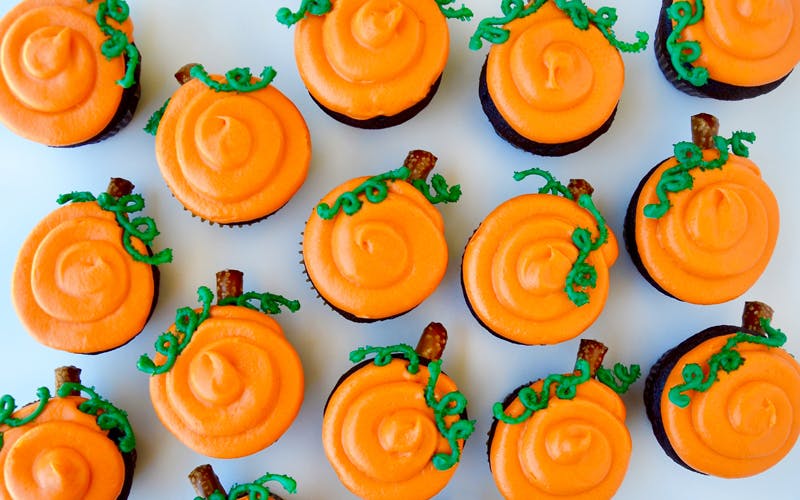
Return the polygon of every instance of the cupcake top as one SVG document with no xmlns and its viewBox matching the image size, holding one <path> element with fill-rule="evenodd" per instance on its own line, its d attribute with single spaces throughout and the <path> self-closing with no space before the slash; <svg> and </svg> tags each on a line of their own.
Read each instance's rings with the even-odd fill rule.
<svg viewBox="0 0 800 500">
<path fill-rule="evenodd" d="M 128 17 L 129 9 L 125 0 L 88 2 L 84 0 L 24 0 L 0 19 L 0 39 L 3 43 L 0 58 L 0 120 L 15 133 L 31 140 L 52 146 L 68 146 L 83 143 L 100 134 L 112 121 L 121 103 L 124 89 L 134 85 L 139 63 L 139 54 L 132 41 L 133 26 Z"/>
</svg>

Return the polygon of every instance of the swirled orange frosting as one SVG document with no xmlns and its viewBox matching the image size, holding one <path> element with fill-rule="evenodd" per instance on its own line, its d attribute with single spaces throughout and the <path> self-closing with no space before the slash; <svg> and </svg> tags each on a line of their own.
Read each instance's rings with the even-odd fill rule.
<svg viewBox="0 0 800 500">
<path fill-rule="evenodd" d="M 361 318 L 376 319 L 386 318 L 406 312 L 419 304 L 433 292 L 443 277 L 446 270 L 448 256 L 442 217 L 435 207 L 415 188 L 405 181 L 389 182 L 388 197 L 379 203 L 365 201 L 360 210 L 352 216 L 341 212 L 331 220 L 324 220 L 313 211 L 305 227 L 303 243 L 304 262 L 308 274 L 318 292 L 333 306 Z M 332 206 L 339 195 L 354 189 L 369 177 L 363 177 L 351 180 L 339 186 L 320 201 Z"/>
<path fill-rule="evenodd" d="M 50 399 L 43 411 L 34 421 L 19 427 L 11 428 L 0 424 L 4 442 L 0 452 L 0 500 L 46 499 L 53 500 L 105 500 L 117 498 L 122 489 L 125 478 L 125 463 L 116 445 L 96 423 L 96 417 L 81 412 L 76 407 L 86 400 L 80 397 Z M 14 419 L 27 416 L 37 407 L 36 403 L 24 407 L 13 414 Z"/>
<path fill-rule="evenodd" d="M 643 186 L 636 206 L 635 235 L 637 248 L 643 264 L 651 278 L 669 294 L 683 301 L 700 304 L 721 303 L 739 296 L 752 286 L 768 264 L 776 242 L 779 226 L 779 215 L 777 202 L 772 192 L 762 179 L 758 167 L 748 159 L 733 155 L 721 169 L 689 172 L 694 179 L 693 189 L 669 194 L 671 208 L 661 219 L 650 219 L 643 215 L 644 206 L 658 201 L 655 190 L 662 173 L 677 164 L 674 157 L 659 165 Z M 718 153 L 707 149 L 703 154 L 706 161 L 717 157 Z"/>
<path fill-rule="evenodd" d="M 381 116 L 393 116 L 421 101 L 430 91 L 445 67 L 449 50 L 449 33 L 446 21 L 435 2 L 412 0 L 335 0 L 331 11 L 323 16 L 308 16 L 297 24 L 295 39 L 295 56 L 300 74 L 311 95 L 326 108 L 359 120 L 365 120 Z"/>
<path fill-rule="evenodd" d="M 154 297 L 154 280 L 151 266 L 133 259 L 122 245 L 123 231 L 112 212 L 101 209 L 96 202 L 80 202 L 64 206 L 47 215 L 31 232 L 19 252 L 12 279 L 12 298 L 18 316 L 31 335 L 42 344 L 58 349 L 78 353 L 95 353 L 115 348 L 126 343 L 142 330 L 150 313 Z M 132 238 L 133 246 L 143 255 L 148 254 L 145 245 L 138 239 Z"/>
<path fill-rule="evenodd" d="M 600 31 L 593 24 L 586 30 L 577 29 L 570 18 L 549 1 L 534 14 L 508 23 L 505 27 L 511 33 L 507 42 L 493 45 L 489 52 L 486 69 L 486 82 L 491 99 L 506 122 L 523 137 L 540 143 L 557 144 L 580 139 L 596 131 L 610 118 L 618 103 L 624 83 L 624 65 L 618 50 L 609 44 Z"/>
<path fill-rule="evenodd" d="M 708 68 L 711 79 L 725 83 L 741 86 L 757 86 L 773 82 L 787 75 L 800 60 L 800 0 L 704 0 L 704 17 L 700 22 L 685 29 L 682 39 L 697 41 L 701 44 L 702 54 L 694 65 Z M 695 1 L 688 0 L 693 6 Z"/>
<path fill-rule="evenodd" d="M 432 410 L 426 404 L 424 393 L 430 376 L 427 367 L 421 364 L 418 374 L 408 374 L 406 360 L 394 359 L 387 366 L 378 366 L 370 362 L 346 378 L 332 393 L 323 416 L 322 439 L 326 455 L 342 483 L 352 492 L 363 499 L 388 499 L 430 498 L 444 488 L 456 470 L 456 466 L 444 471 L 436 470 L 431 461 L 436 453 L 450 453 L 451 449 L 446 439 L 439 434 Z M 458 389 L 452 379 L 443 373 L 438 378 L 434 393 L 437 399 Z M 446 417 L 445 421 L 449 426 L 458 417 Z"/>
<path fill-rule="evenodd" d="M 668 396 L 669 389 L 683 383 L 682 370 L 689 363 L 699 364 L 707 373 L 709 359 L 723 348 L 733 333 L 704 341 L 680 358 L 666 380 L 660 403 L 663 425 L 672 447 L 684 462 L 697 471 L 726 478 L 745 477 L 760 473 L 776 464 L 791 450 L 800 435 L 800 365 L 786 350 L 742 342 L 735 347 L 746 361 L 737 369 L 729 373 L 719 372 L 718 379 L 707 392 L 690 391 L 691 402 L 685 409 L 671 403 Z"/>
<path fill-rule="evenodd" d="M 302 366 L 299 357 L 276 321 L 262 313 L 237 306 L 213 306 L 208 319 L 201 323 L 185 350 L 180 354 L 171 370 L 150 378 L 150 394 L 157 415 L 167 429 L 188 447 L 204 455 L 219 458 L 237 458 L 255 453 L 272 444 L 288 429 L 298 412 L 303 401 L 304 381 Z M 154 362 L 161 365 L 165 358 L 158 354 Z"/>
<path fill-rule="evenodd" d="M 567 276 L 578 257 L 578 250 L 572 241 L 572 233 L 579 227 L 590 229 L 594 240 L 598 237 L 596 223 L 591 214 L 569 199 L 549 194 L 529 194 L 514 198 L 497 207 L 480 225 L 468 243 L 462 260 L 462 277 L 465 294 L 474 313 L 490 330 L 503 337 L 521 344 L 553 344 L 575 337 L 595 321 L 605 305 L 609 286 L 609 270 L 618 256 L 617 242 L 610 230 L 607 242 L 589 255 L 587 262 L 597 269 L 597 287 L 587 289 L 590 298 L 589 303 L 579 307 L 570 301 L 565 289 Z"/>
<path fill-rule="evenodd" d="M 125 75 L 125 62 L 122 56 L 108 60 L 99 50 L 107 37 L 99 28 L 95 19 L 99 2 L 88 2 L 84 0 L 25 0 L 17 5 L 0 20 L 0 121 L 18 135 L 50 146 L 67 146 L 87 141 L 100 133 L 112 120 L 120 104 L 124 89 L 115 83 Z M 120 25 L 111 20 L 112 26 L 123 31 L 132 39 L 133 24 L 129 20 Z"/>
<path fill-rule="evenodd" d="M 576 397 L 571 400 L 561 400 L 552 395 L 547 408 L 536 412 L 525 422 L 512 425 L 498 421 L 490 443 L 489 458 L 492 474 L 500 492 L 508 499 L 554 499 L 587 500 L 610 499 L 622 483 L 627 470 L 631 451 L 631 438 L 625 423 L 626 409 L 620 397 L 606 386 L 595 380 L 590 380 L 577 387 Z M 505 410 L 508 415 L 517 416 L 525 410 L 519 399 L 515 399 Z M 541 379 L 531 386 L 538 392 L 542 390 Z"/>
<path fill-rule="evenodd" d="M 242 93 L 215 92 L 196 78 L 181 86 L 172 97 L 159 124 L 156 139 L 156 157 L 163 176 L 173 194 L 188 210 L 207 220 L 224 224 L 251 221 L 273 213 L 283 206 L 301 186 L 307 175 L 311 154 L 310 135 L 303 117 L 291 101 L 273 86 L 253 92 Z M 225 81 L 221 76 L 212 76 L 216 81 Z"/>
</svg>

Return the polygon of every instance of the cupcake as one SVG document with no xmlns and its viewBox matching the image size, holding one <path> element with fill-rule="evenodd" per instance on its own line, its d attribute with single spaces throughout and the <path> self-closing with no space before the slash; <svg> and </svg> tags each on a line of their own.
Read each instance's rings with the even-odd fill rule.
<svg viewBox="0 0 800 500">
<path fill-rule="evenodd" d="M 610 499 L 620 486 L 626 474 L 631 452 L 631 437 L 625 424 L 626 408 L 620 397 L 640 375 L 639 365 L 632 365 L 629 369 L 617 363 L 612 371 L 601 366 L 607 348 L 602 343 L 582 339 L 574 374 L 551 374 L 544 379 L 523 385 L 493 407 L 494 420 L 489 434 L 488 449 L 490 468 L 497 487 L 506 499 L 584 499 L 589 500 Z"/>
<path fill-rule="evenodd" d="M 304 380 L 301 361 L 279 325 L 267 314 L 278 314 L 283 306 L 293 312 L 299 309 L 299 303 L 271 293 L 243 292 L 242 273 L 233 269 L 217 273 L 217 306 L 211 306 L 214 294 L 206 287 L 199 287 L 198 294 L 202 309 L 181 308 L 177 311 L 175 324 L 155 342 L 156 353 L 154 360 L 143 354 L 138 361 L 138 369 L 150 375 L 150 395 L 156 413 L 163 424 L 177 439 L 198 453 L 215 458 L 237 458 L 255 453 L 271 445 L 287 430 L 296 416 L 303 400 Z"/>
<path fill-rule="evenodd" d="M 153 220 L 148 217 L 137 216 L 132 219 L 128 216 L 144 208 L 144 198 L 138 194 L 131 194 L 134 185 L 124 179 L 112 178 L 107 191 L 96 196 L 88 192 L 75 192 L 59 196 L 58 203 L 64 205 L 40 221 L 27 238 L 19 252 L 12 277 L 12 300 L 18 316 L 27 330 L 38 342 L 56 349 L 77 353 L 94 354 L 114 349 L 128 342 L 143 329 L 157 301 L 159 276 L 157 265 L 172 261 L 172 253 L 169 248 L 153 254 L 148 246 L 159 233 Z"/>
<path fill-rule="evenodd" d="M 592 12 L 581 2 L 549 2 L 542 0 L 526 6 L 523 2 L 502 2 L 503 17 L 483 19 L 470 41 L 470 49 L 481 49 L 484 40 L 493 43 L 482 69 L 479 82 L 479 97 L 485 113 L 498 135 L 516 147 L 534 154 L 548 156 L 562 156 L 584 148 L 609 129 L 613 120 L 624 84 L 624 65 L 619 51 L 636 52 L 644 49 L 649 38 L 645 32 L 636 32 L 636 43 L 624 43 L 616 39 L 612 27 L 617 18 L 616 9 L 604 7 Z"/>
<path fill-rule="evenodd" d="M 282 500 L 280 496 L 272 494 L 266 483 L 271 482 L 278 482 L 288 493 L 296 493 L 296 481 L 289 476 L 268 473 L 251 483 L 236 484 L 228 494 L 210 464 L 205 464 L 194 468 L 188 477 L 198 496 L 194 500 L 217 500 L 240 499 Z"/>
<path fill-rule="evenodd" d="M 792 449 L 800 434 L 800 366 L 793 356 L 780 347 L 786 342 L 786 335 L 771 326 L 772 309 L 760 302 L 746 302 L 741 327 L 722 325 L 708 328 L 690 337 L 665 353 L 652 368 L 647 378 L 644 394 L 645 406 L 656 438 L 666 454 L 681 466 L 700 473 L 726 478 L 746 477 L 761 473 L 776 464 Z"/>
<path fill-rule="evenodd" d="M 405 122 L 421 111 L 432 99 L 439 85 L 449 52 L 448 18 L 469 20 L 473 13 L 463 5 L 458 9 L 444 6 L 456 0 L 338 0 L 314 2 L 303 1 L 297 13 L 285 7 L 277 11 L 278 22 L 290 26 L 297 22 L 295 37 L 295 55 L 299 72 L 311 96 L 321 109 L 336 120 L 351 126 L 368 129 L 386 128 Z"/>
<path fill-rule="evenodd" d="M 5 395 L 0 413 L 0 498 L 12 500 L 71 498 L 94 499 L 127 499 L 130 491 L 136 459 L 135 438 L 126 413 L 98 395 L 93 388 L 82 385 L 80 381 L 80 369 L 70 366 L 56 369 L 56 395 L 52 398 L 47 387 L 40 387 L 36 392 L 40 400 L 17 409 L 13 396 Z"/>
<path fill-rule="evenodd" d="M 99 142 L 115 134 L 131 120 L 140 96 L 139 74 L 140 70 L 140 55 L 132 39 L 133 26 L 128 17 L 130 9 L 124 0 L 23 0 L 0 20 L 0 43 L 4 49 L 0 64 L 0 121 L 13 132 L 23 137 L 49 146 L 68 147 Z"/>
<path fill-rule="evenodd" d="M 433 203 L 458 201 L 461 186 L 448 187 L 442 175 L 435 174 L 430 181 L 436 193 L 432 195 L 425 179 L 437 160 L 431 153 L 417 150 L 409 153 L 403 167 L 377 176 L 352 179 L 336 188 L 324 197 L 308 219 L 303 236 L 303 261 L 307 275 L 320 296 L 335 310 L 348 319 L 359 322 L 381 320 L 401 315 L 417 306 L 434 291 L 445 274 L 448 256 L 443 220 Z"/>
<path fill-rule="evenodd" d="M 668 81 L 679 90 L 693 96 L 729 100 L 738 100 L 755 97 L 773 90 L 784 81 L 800 59 L 800 6 L 796 1 L 764 2 L 724 2 L 697 0 L 690 2 L 674 0 L 663 0 L 654 45 L 658 64 Z"/>
<path fill-rule="evenodd" d="M 237 68 L 227 72 L 225 76 L 209 75 L 201 65 L 191 64 L 181 69 L 175 76 L 182 85 L 167 102 L 150 120 L 145 130 L 156 136 L 156 155 L 160 170 L 170 190 L 189 212 L 207 221 L 223 225 L 252 223 L 265 218 L 285 205 L 306 179 L 311 156 L 310 135 L 304 119 L 292 102 L 270 83 L 277 74 L 271 67 L 266 67 L 258 78 L 251 75 L 249 68 Z"/>
<path fill-rule="evenodd" d="M 465 442 L 474 430 L 474 421 L 466 419 L 467 401 L 450 378 L 441 371 L 441 357 L 448 334 L 441 324 L 431 323 L 425 329 L 416 348 L 401 344 L 387 347 L 363 347 L 350 353 L 351 362 L 361 362 L 344 375 L 335 386 L 325 406 L 322 427 L 322 442 L 327 457 L 343 485 L 361 499 L 387 499 L 431 498 L 446 486 L 455 471 Z M 375 354 L 374 360 L 364 360 L 370 354 Z"/>
<path fill-rule="evenodd" d="M 534 174 L 545 178 L 548 183 L 535 194 L 521 195 L 502 204 L 486 217 L 467 243 L 462 261 L 462 287 L 466 301 L 475 318 L 489 331 L 500 338 L 521 344 L 553 344 L 570 339 L 580 334 L 596 320 L 605 305 L 609 287 L 609 270 L 616 260 L 618 253 L 617 242 L 591 198 L 592 188 L 585 180 L 572 180 L 568 186 L 562 185 L 547 172 L 536 168 L 514 174 L 516 181 Z"/>
<path fill-rule="evenodd" d="M 779 225 L 778 204 L 773 194 L 762 178 L 758 167 L 748 159 L 749 151 L 745 142 L 754 142 L 755 135 L 748 132 L 734 132 L 729 140 L 717 135 L 719 123 L 712 115 L 700 114 L 692 117 L 693 142 L 680 142 L 674 146 L 674 156 L 657 165 L 642 179 L 628 206 L 624 228 L 625 245 L 635 265 L 645 279 L 663 293 L 683 301 L 698 304 L 717 304 L 736 298 L 749 289 L 761 275 L 770 260 L 776 242 Z"/>
</svg>

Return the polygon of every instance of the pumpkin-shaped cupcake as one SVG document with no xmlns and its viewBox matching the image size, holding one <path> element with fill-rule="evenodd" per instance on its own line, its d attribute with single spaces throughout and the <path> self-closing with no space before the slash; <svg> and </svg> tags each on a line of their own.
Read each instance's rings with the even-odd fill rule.
<svg viewBox="0 0 800 500">
<path fill-rule="evenodd" d="M 432 99 L 439 85 L 449 52 L 449 33 L 446 18 L 470 19 L 473 13 L 464 6 L 458 9 L 444 6 L 456 0 L 304 0 L 298 13 L 282 7 L 277 14 L 278 21 L 288 26 L 297 23 L 295 37 L 295 55 L 299 72 L 311 96 L 326 113 L 338 121 L 352 126 L 369 129 L 386 128 L 402 123 L 419 113 Z"/>
<path fill-rule="evenodd" d="M 441 357 L 448 334 L 441 324 L 431 323 L 425 329 L 415 350 L 404 344 L 382 348 L 364 347 L 351 352 L 349 360 L 361 363 L 342 376 L 331 393 L 324 409 L 322 428 L 322 442 L 328 459 L 340 480 L 352 492 L 362 499 L 430 499 L 447 485 L 457 466 L 464 443 L 474 430 L 474 421 L 466 420 L 467 401 L 450 378 L 441 371 Z M 370 354 L 376 354 L 375 360 L 364 360 Z"/>
<path fill-rule="evenodd" d="M 71 366 L 56 369 L 56 395 L 52 399 L 48 387 L 40 387 L 37 392 L 40 401 L 16 409 L 14 398 L 8 395 L 1 397 L 0 422 L 0 500 L 14 500 L 76 498 L 91 500 L 125 499 L 129 496 L 136 458 L 135 438 L 125 412 L 117 408 L 97 394 L 94 389 L 80 384 L 80 369 Z"/>
<path fill-rule="evenodd" d="M 608 130 L 613 120 L 624 84 L 624 65 L 619 51 L 632 52 L 643 50 L 648 40 L 647 33 L 637 31 L 635 44 L 617 41 L 612 28 L 617 18 L 616 9 L 603 7 L 594 12 L 580 2 L 538 0 L 532 3 L 503 1 L 501 5 L 503 16 L 483 19 L 470 41 L 470 48 L 476 50 L 482 47 L 482 39 L 494 43 L 482 68 L 479 83 L 479 95 L 484 112 L 498 135 L 516 147 L 538 155 L 561 156 L 582 149 Z"/>
<path fill-rule="evenodd" d="M 140 55 L 132 40 L 133 25 L 129 19 L 129 8 L 125 0 L 23 0 L 0 20 L 0 121 L 19 136 L 50 146 L 77 146 L 100 141 L 113 135 L 131 120 L 140 96 L 139 73 Z"/>
<path fill-rule="evenodd" d="M 59 196 L 58 203 L 65 205 L 51 213 L 34 228 L 20 249 L 12 278 L 12 299 L 18 316 L 31 335 L 42 344 L 64 351 L 93 354 L 114 349 L 128 342 L 143 329 L 155 305 L 158 285 L 158 264 L 172 261 L 171 249 L 165 249 L 153 255 L 148 246 L 158 233 L 154 220 L 146 217 L 129 218 L 129 214 L 142 210 L 145 202 L 140 194 L 131 194 L 134 185 L 123 179 L 113 178 L 106 192 L 96 197 L 89 192 L 75 192 Z"/>
<path fill-rule="evenodd" d="M 252 76 L 248 68 L 237 68 L 222 75 L 209 75 L 201 65 L 189 64 L 175 74 L 181 86 L 168 101 L 150 120 L 145 130 L 156 136 L 156 157 L 162 174 L 170 190 L 189 212 L 203 219 L 220 224 L 247 224 L 263 219 L 283 207 L 302 185 L 307 176 L 311 155 L 310 135 L 303 117 L 291 101 L 271 84 L 277 73 L 270 67 L 265 68 L 259 77 Z"/>
<path fill-rule="evenodd" d="M 645 405 L 655 436 L 667 455 L 677 463 L 693 471 L 726 478 L 746 477 L 761 473 L 779 462 L 794 446 L 800 435 L 800 363 L 782 348 L 787 336 L 771 326 L 772 309 L 760 302 L 746 302 L 741 326 L 721 325 L 706 329 L 692 336 L 664 354 L 652 368 L 647 378 L 644 396 Z"/>
<path fill-rule="evenodd" d="M 756 282 L 768 264 L 776 243 L 779 226 L 779 214 L 777 202 L 772 192 L 761 176 L 759 168 L 747 158 L 749 151 L 745 142 L 754 142 L 755 134 L 735 131 L 730 139 L 717 136 L 718 122 L 712 115 L 700 114 L 692 117 L 693 142 L 680 142 L 674 146 L 675 155 L 656 166 L 642 180 L 629 203 L 624 228 L 624 237 L 627 250 L 640 273 L 661 292 L 680 300 L 697 304 L 716 304 L 739 297 Z"/>
<path fill-rule="evenodd" d="M 521 195 L 502 204 L 486 217 L 467 243 L 462 262 L 462 285 L 465 298 L 475 318 L 490 332 L 503 339 L 522 344 L 554 344 L 577 336 L 592 324 L 603 310 L 609 290 L 609 270 L 616 260 L 618 253 L 617 241 L 591 199 L 592 188 L 585 180 L 573 180 L 567 188 L 545 171 L 535 168 L 514 174 L 515 179 L 521 180 L 530 175 L 542 175 L 548 182 L 535 194 Z"/>
<path fill-rule="evenodd" d="M 434 291 L 445 274 L 448 257 L 443 220 L 433 203 L 457 201 L 460 196 L 460 186 L 448 187 L 443 177 L 437 173 L 430 181 L 436 193 L 432 195 L 424 179 L 435 165 L 436 157 L 426 151 L 410 151 L 403 167 L 377 176 L 355 178 L 341 185 L 325 196 L 307 221 L 303 238 L 303 261 L 307 274 L 316 290 L 327 303 L 346 318 L 360 322 L 380 320 L 398 316 L 417 306 Z"/>
<path fill-rule="evenodd" d="M 192 470 L 188 477 L 197 494 L 196 500 L 227 500 L 248 499 L 271 500 L 283 500 L 280 496 L 273 494 L 265 484 L 269 482 L 278 482 L 288 493 L 296 493 L 296 481 L 289 476 L 267 473 L 251 483 L 236 484 L 228 494 L 210 464 L 203 464 Z"/>
<path fill-rule="evenodd" d="M 138 361 L 138 369 L 150 375 L 150 396 L 157 415 L 165 427 L 179 440 L 198 453 L 215 458 L 237 458 L 255 453 L 271 445 L 287 430 L 296 416 L 303 400 L 304 380 L 301 361 L 278 323 L 266 314 L 279 314 L 281 305 L 293 312 L 299 309 L 299 303 L 271 293 L 243 292 L 241 271 L 227 270 L 217 273 L 217 287 L 218 305 L 212 307 L 213 293 L 206 287 L 199 287 L 198 294 L 203 308 L 196 310 L 187 307 L 177 310 L 175 324 L 154 343 L 157 354 L 152 360 L 144 354 Z"/>
<path fill-rule="evenodd" d="M 800 60 L 800 0 L 766 1 L 704 0 L 662 0 L 659 22 L 654 44 L 658 64 L 667 79 L 678 89 L 690 95 L 725 100 L 737 100 L 755 97 L 770 91 L 782 83 Z"/>
<path fill-rule="evenodd" d="M 599 342 L 582 340 L 574 374 L 556 374 L 522 386 L 493 407 L 494 421 L 489 435 L 488 450 L 491 471 L 498 488 L 506 499 L 594 500 L 611 498 L 620 486 L 626 474 L 631 452 L 631 437 L 625 424 L 626 408 L 618 394 L 624 393 L 640 374 L 639 365 L 632 365 L 629 369 L 617 363 L 612 371 L 601 367 L 606 347 Z"/>
</svg>

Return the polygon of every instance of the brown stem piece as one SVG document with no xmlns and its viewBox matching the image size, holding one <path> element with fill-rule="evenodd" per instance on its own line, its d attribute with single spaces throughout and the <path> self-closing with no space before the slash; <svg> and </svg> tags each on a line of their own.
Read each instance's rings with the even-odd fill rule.
<svg viewBox="0 0 800 500">
<path fill-rule="evenodd" d="M 227 494 L 218 477 L 214 471 L 212 466 L 208 464 L 204 464 L 197 467 L 191 471 L 188 477 L 197 494 L 205 498 L 211 496 L 216 490 L 227 497 Z"/>
<path fill-rule="evenodd" d="M 418 355 L 431 361 L 439 360 L 442 356 L 447 342 L 447 332 L 445 328 L 441 323 L 436 322 L 432 322 L 424 328 L 415 350 Z"/>
<path fill-rule="evenodd" d="M 190 73 L 190 72 L 193 67 L 199 65 L 196 63 L 189 63 L 182 66 L 174 75 L 174 76 L 180 85 L 183 85 L 189 81 L 193 78 Z"/>
<path fill-rule="evenodd" d="M 713 137 L 719 134 L 719 120 L 713 115 L 706 113 L 700 113 L 691 117 L 692 140 L 694 144 L 703 149 L 710 149 L 714 147 Z"/>
<path fill-rule="evenodd" d="M 761 319 L 771 320 L 774 314 L 774 310 L 765 303 L 756 301 L 748 301 L 745 304 L 742 316 L 742 326 L 744 329 L 753 331 L 766 336 L 766 332 L 761 323 Z"/>
<path fill-rule="evenodd" d="M 410 169 L 409 182 L 418 179 L 425 180 L 435 166 L 437 161 L 437 157 L 428 151 L 422 150 L 411 150 L 404 161 L 404 166 Z"/>
<path fill-rule="evenodd" d="M 57 392 L 62 385 L 69 382 L 72 383 L 80 383 L 81 381 L 80 375 L 82 370 L 74 366 L 63 366 L 55 369 L 55 388 Z M 71 391 L 69 395 L 75 396 L 80 395 L 80 391 Z"/>
<path fill-rule="evenodd" d="M 217 299 L 218 303 L 227 298 L 235 298 L 240 296 L 244 293 L 243 286 L 243 272 L 233 269 L 228 269 L 217 272 L 216 275 Z"/>
<path fill-rule="evenodd" d="M 107 192 L 112 196 L 116 198 L 121 198 L 122 196 L 126 196 L 132 193 L 134 188 L 134 184 L 127 180 L 128 179 L 112 177 L 109 183 L 107 188 Z"/>
<path fill-rule="evenodd" d="M 577 201 L 582 194 L 586 194 L 591 196 L 594 191 L 594 189 L 589 182 L 583 179 L 571 179 L 567 187 L 569 191 L 572 195 L 574 200 Z"/>
<path fill-rule="evenodd" d="M 602 343 L 595 340 L 585 339 L 581 339 L 577 358 L 588 361 L 591 377 L 595 376 L 597 371 L 602 365 L 603 360 L 608 348 Z"/>
</svg>

